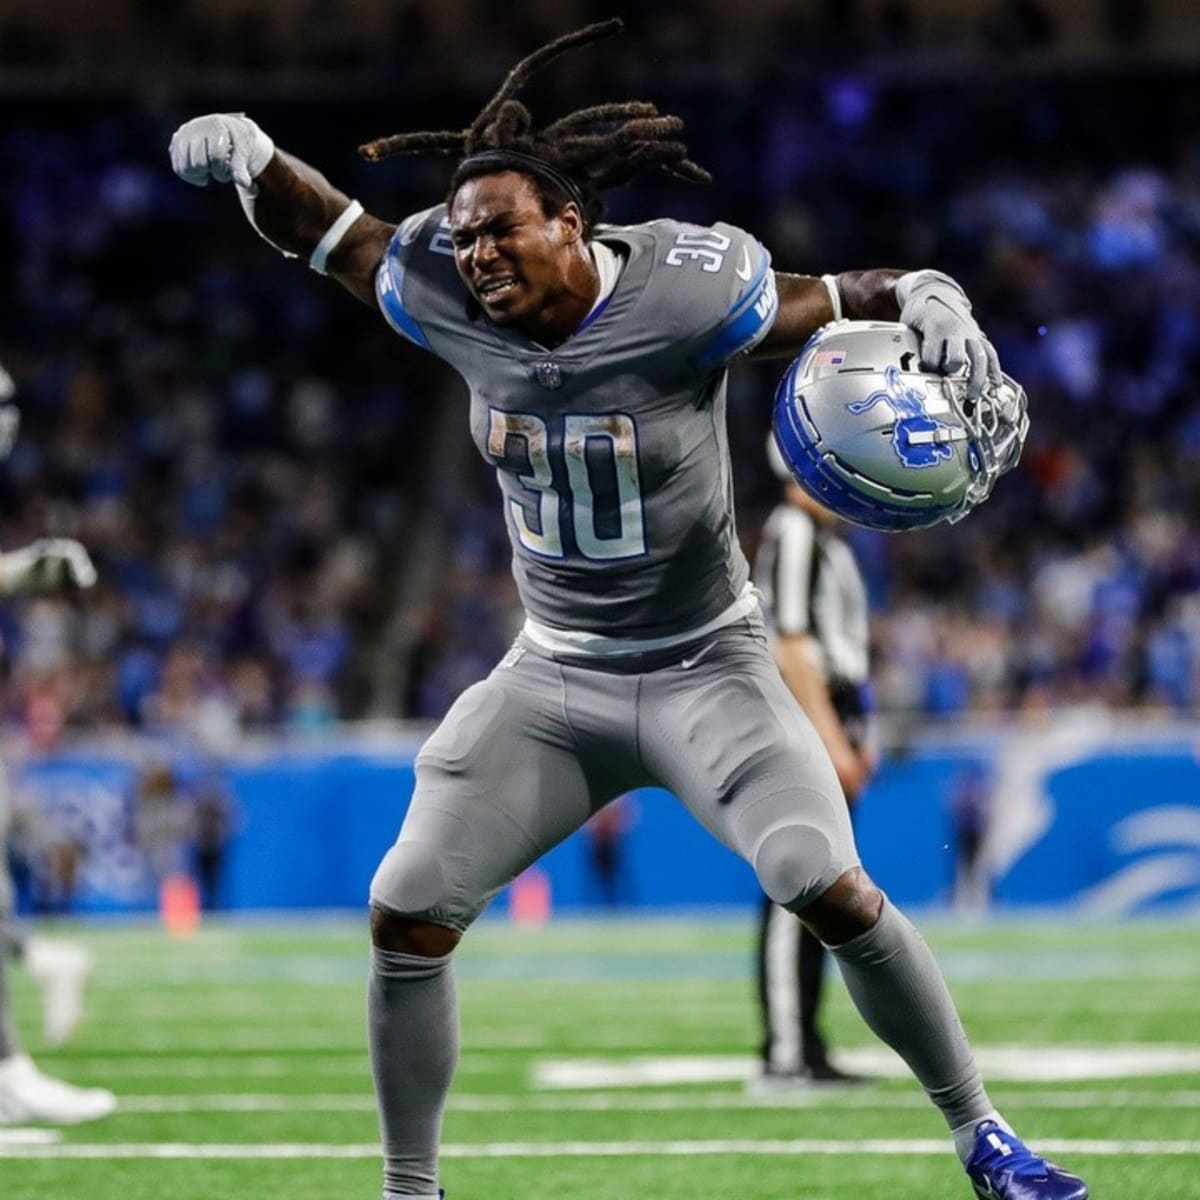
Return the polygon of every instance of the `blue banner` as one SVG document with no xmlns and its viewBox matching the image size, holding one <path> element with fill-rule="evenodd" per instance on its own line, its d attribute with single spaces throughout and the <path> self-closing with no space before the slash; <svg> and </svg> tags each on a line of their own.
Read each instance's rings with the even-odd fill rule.
<svg viewBox="0 0 1200 1200">
<path fill-rule="evenodd" d="M 316 753 L 288 751 L 221 764 L 180 755 L 143 760 L 132 755 L 74 754 L 29 761 L 14 773 L 12 853 L 24 909 L 83 912 L 151 910 L 158 905 L 165 879 L 193 876 L 207 905 L 237 909 L 364 908 L 372 872 L 399 830 L 414 786 L 412 743 L 387 753 L 346 743 Z M 898 904 L 1074 908 L 1106 916 L 1200 903 L 1200 767 L 1189 734 L 1165 731 L 1116 743 L 1107 724 L 1091 728 L 996 734 L 944 744 L 928 738 L 887 759 L 858 807 L 857 827 L 862 862 Z M 758 897 L 752 871 L 705 832 L 669 793 L 650 788 L 623 798 L 537 864 L 536 893 L 556 909 L 748 905 Z"/>
</svg>

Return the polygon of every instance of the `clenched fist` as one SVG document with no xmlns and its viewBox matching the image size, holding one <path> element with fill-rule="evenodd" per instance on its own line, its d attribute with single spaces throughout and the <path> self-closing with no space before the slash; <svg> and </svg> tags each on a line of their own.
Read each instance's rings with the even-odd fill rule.
<svg viewBox="0 0 1200 1200">
<path fill-rule="evenodd" d="M 249 191 L 254 188 L 253 180 L 265 169 L 275 152 L 274 142 L 254 121 L 241 114 L 211 114 L 190 120 L 178 128 L 171 139 L 169 150 L 172 169 L 184 181 L 199 187 L 207 186 L 210 180 L 220 183 L 234 182 L 238 187 Z"/>
</svg>

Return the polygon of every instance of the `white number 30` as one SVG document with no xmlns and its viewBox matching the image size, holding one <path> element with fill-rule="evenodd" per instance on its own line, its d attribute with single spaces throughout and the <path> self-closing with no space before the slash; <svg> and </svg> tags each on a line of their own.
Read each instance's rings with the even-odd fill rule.
<svg viewBox="0 0 1200 1200">
<path fill-rule="evenodd" d="M 682 233 L 677 236 L 675 244 L 668 252 L 665 258 L 666 265 L 680 267 L 684 266 L 690 261 L 700 260 L 702 270 L 711 273 L 720 272 L 725 256 L 731 245 L 731 238 L 714 230 L 704 230 L 698 232 Z"/>
<path fill-rule="evenodd" d="M 601 561 L 634 557 L 646 553 L 644 522 L 638 464 L 636 424 L 627 414 L 563 415 L 562 451 L 571 501 L 575 542 L 580 554 L 587 559 Z M 528 551 L 544 557 L 566 558 L 560 520 L 559 492 L 554 488 L 548 426 L 540 416 L 490 409 L 487 451 L 498 463 L 505 459 L 508 437 L 518 437 L 525 443 L 530 473 L 517 475 L 518 482 L 536 497 L 536 510 L 512 498 L 509 502 L 509 513 L 515 536 Z M 615 532 L 602 535 L 586 456 L 588 443 L 599 440 L 610 444 L 615 481 L 616 512 L 607 514 L 606 528 Z"/>
</svg>

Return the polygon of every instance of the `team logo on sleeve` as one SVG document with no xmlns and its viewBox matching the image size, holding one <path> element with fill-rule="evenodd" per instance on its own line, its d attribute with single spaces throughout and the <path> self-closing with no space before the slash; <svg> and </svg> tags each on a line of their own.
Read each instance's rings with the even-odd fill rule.
<svg viewBox="0 0 1200 1200">
<path fill-rule="evenodd" d="M 856 415 L 866 412 L 882 402 L 890 407 L 897 418 L 893 430 L 892 444 L 904 466 L 918 469 L 934 466 L 953 457 L 951 442 L 968 440 L 966 429 L 942 422 L 930 414 L 927 407 L 927 395 L 923 387 L 905 381 L 898 367 L 890 366 L 885 369 L 885 387 L 870 394 L 864 400 L 848 403 L 845 408 Z"/>
</svg>

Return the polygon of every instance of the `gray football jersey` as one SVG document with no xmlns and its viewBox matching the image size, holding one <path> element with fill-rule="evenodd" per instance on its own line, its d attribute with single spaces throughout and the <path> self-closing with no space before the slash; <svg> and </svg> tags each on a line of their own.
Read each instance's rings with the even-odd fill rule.
<svg viewBox="0 0 1200 1200">
<path fill-rule="evenodd" d="M 732 605 L 745 588 L 749 571 L 736 539 L 725 413 L 727 363 L 765 337 L 776 316 L 777 300 L 768 252 L 746 232 L 722 223 L 710 229 L 663 219 L 636 226 L 600 226 L 594 235 L 624 259 L 624 266 L 612 294 L 566 342 L 549 350 L 477 313 L 455 268 L 445 205 L 438 205 L 401 223 L 379 268 L 375 289 L 381 309 L 397 332 L 453 365 L 470 387 L 472 436 L 481 455 L 496 468 L 514 555 L 514 573 L 525 609 L 536 621 L 553 628 L 638 640 L 672 636 L 710 621 Z"/>
</svg>

